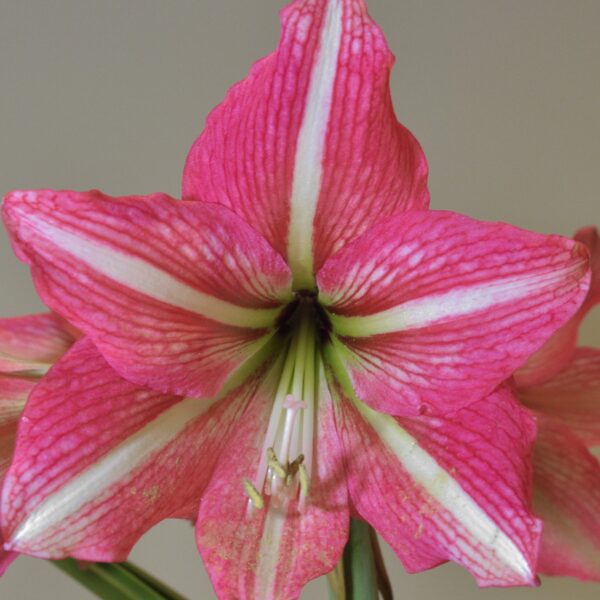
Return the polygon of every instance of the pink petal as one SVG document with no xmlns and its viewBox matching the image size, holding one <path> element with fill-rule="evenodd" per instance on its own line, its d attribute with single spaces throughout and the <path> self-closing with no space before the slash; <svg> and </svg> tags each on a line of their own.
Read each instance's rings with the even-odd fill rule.
<svg viewBox="0 0 600 600">
<path fill-rule="evenodd" d="M 39 371 L 43 372 L 67 351 L 74 340 L 73 336 L 68 330 L 62 319 L 51 313 L 0 319 L 0 372 Z"/>
<path fill-rule="evenodd" d="M 31 379 L 0 375 L 0 483 L 3 480 L 5 473 L 9 466 L 13 454 L 18 422 L 28 397 L 36 382 L 35 379 Z M 0 532 L 0 576 L 4 574 L 7 569 L 16 558 L 19 553 L 3 550 L 4 538 Z"/>
<path fill-rule="evenodd" d="M 587 227 L 576 232 L 575 239 L 586 245 L 590 252 L 592 276 L 589 290 L 586 299 L 576 315 L 555 333 L 527 362 L 524 366 L 515 373 L 515 380 L 520 387 L 540 384 L 550 380 L 571 362 L 577 344 L 578 332 L 581 323 L 591 308 L 600 302 L 600 242 L 597 229 L 593 227 Z"/>
<path fill-rule="evenodd" d="M 544 527 L 539 562 L 539 571 L 544 574 L 576 577 L 581 579 L 600 581 L 600 465 L 579 440 L 555 419 L 540 415 L 538 422 L 539 433 L 534 452 L 535 492 L 535 509 L 544 522 Z"/>
<path fill-rule="evenodd" d="M 51 314 L 41 314 L 22 317 L 0 319 L 0 481 L 2 481 L 12 459 L 19 420 L 28 397 L 38 381 L 36 374 L 43 372 L 68 349 L 74 339 L 66 326 L 58 316 Z M 17 557 L 19 553 L 3 550 L 4 539 L 0 532 L 0 576 L 4 574 L 9 566 Z"/>
<path fill-rule="evenodd" d="M 212 396 L 220 389 L 226 378 L 264 343 L 266 328 L 272 325 L 290 291 L 290 274 L 286 265 L 267 243 L 228 209 L 213 204 L 177 202 L 165 196 L 110 198 L 98 192 L 83 193 L 42 191 L 36 192 L 13 192 L 4 202 L 4 214 L 18 255 L 32 266 L 33 277 L 44 301 L 91 337 L 112 366 L 130 381 L 167 393 Z"/>
<path fill-rule="evenodd" d="M 249 499 L 244 493 L 244 479 L 253 479 L 259 463 L 276 385 L 266 380 L 239 421 L 202 500 L 197 525 L 197 542 L 218 597 L 222 600 L 284 600 L 297 598 L 306 582 L 332 570 L 341 557 L 348 533 L 349 514 L 340 443 L 334 422 L 331 399 L 325 387 L 321 386 L 316 421 L 313 452 L 315 461 L 306 506 L 300 510 L 296 498 L 285 505 L 266 495 L 263 509 L 249 510 Z"/>
<path fill-rule="evenodd" d="M 588 247 L 591 255 L 592 281 L 587 299 L 584 308 L 588 310 L 593 306 L 600 302 L 600 237 L 597 227 L 589 227 L 579 229 L 574 238 Z"/>
<path fill-rule="evenodd" d="M 224 102 L 211 113 L 205 130 L 189 152 L 183 180 L 183 197 L 226 204 L 266 237 L 276 250 L 289 259 L 297 287 L 314 285 L 313 274 L 326 258 L 377 221 L 404 210 L 428 207 L 427 164 L 418 142 L 395 118 L 388 84 L 393 59 L 381 30 L 368 16 L 363 0 L 296 0 L 281 12 L 282 31 L 278 50 L 254 65 L 248 77 L 230 90 Z"/>
<path fill-rule="evenodd" d="M 326 263 L 318 275 L 320 297 L 329 310 L 334 330 L 347 347 L 340 347 L 340 359 L 351 376 L 354 388 L 362 399 L 382 411 L 407 415 L 416 414 L 431 407 L 445 410 L 463 406 L 489 393 L 517 368 L 575 313 L 587 291 L 589 276 L 587 251 L 583 245 L 558 236 L 545 236 L 498 223 L 482 223 L 453 213 L 415 211 L 389 219 L 351 243 Z"/>
<path fill-rule="evenodd" d="M 18 553 L 14 552 L 7 551 L 0 549 L 0 576 L 4 575 L 4 574 L 13 561 L 18 557 Z M 2 537 L 0 534 L 0 544 L 2 544 Z"/>
<path fill-rule="evenodd" d="M 518 394 L 521 401 L 529 407 L 542 414 L 554 417 L 571 430 L 590 447 L 600 444 L 600 349 L 584 348 L 578 348 L 570 365 L 551 380 L 541 385 L 520 388 Z"/>
<path fill-rule="evenodd" d="M 103 359 L 88 338 L 78 343 L 46 376 L 31 395 L 21 421 L 13 463 L 5 479 L 2 500 L 3 533 L 9 549 L 47 558 L 58 558 L 68 555 L 84 560 L 101 561 L 122 561 L 141 535 L 160 520 L 171 517 L 194 518 L 188 508 L 197 506 L 202 490 L 221 451 L 221 442 L 243 405 L 244 397 L 228 397 L 218 403 L 163 395 L 131 384 L 120 378 Z"/>
<path fill-rule="evenodd" d="M 370 523 L 392 547 L 409 572 L 419 572 L 449 560 L 459 563 L 468 569 L 482 586 L 535 585 L 535 562 L 541 527 L 529 510 L 531 471 L 528 459 L 535 432 L 533 420 L 515 403 L 509 390 L 504 388 L 485 399 L 459 411 L 440 417 L 400 419 L 378 413 L 361 403 L 342 399 L 339 408 L 339 429 L 345 449 L 351 501 L 360 517 Z"/>
<path fill-rule="evenodd" d="M 538 385 L 551 380 L 572 361 L 575 352 L 581 320 L 581 308 L 576 315 L 554 333 L 546 343 L 530 357 L 524 365 L 514 373 L 514 378 L 519 389 Z"/>
<path fill-rule="evenodd" d="M 3 477 L 12 457 L 14 446 L 18 422 L 26 403 L 28 397 L 36 383 L 35 379 L 24 378 L 0 375 L 0 482 Z"/>
</svg>

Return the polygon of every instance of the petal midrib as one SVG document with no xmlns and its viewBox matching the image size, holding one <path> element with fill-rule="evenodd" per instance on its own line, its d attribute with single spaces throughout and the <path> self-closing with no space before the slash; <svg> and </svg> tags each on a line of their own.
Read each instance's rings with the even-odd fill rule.
<svg viewBox="0 0 600 600">
<path fill-rule="evenodd" d="M 262 329 L 271 327 L 282 308 L 249 308 L 236 305 L 195 289 L 166 272 L 142 260 L 57 227 L 34 215 L 29 215 L 28 219 L 31 225 L 47 240 L 61 248 L 61 250 L 84 262 L 88 267 L 118 283 L 154 299 L 200 315 L 222 324 L 253 329 Z"/>
<path fill-rule="evenodd" d="M 341 335 L 351 337 L 365 337 L 405 330 L 414 329 L 484 311 L 498 305 L 503 305 L 524 299 L 534 292 L 539 292 L 544 288 L 551 289 L 556 282 L 575 274 L 580 271 L 580 265 L 572 265 L 566 268 L 534 274 L 528 273 L 521 276 L 501 278 L 491 282 L 470 286 L 412 300 L 379 312 L 362 316 L 348 316 L 334 313 L 335 305 L 328 311 L 334 330 Z"/>
</svg>

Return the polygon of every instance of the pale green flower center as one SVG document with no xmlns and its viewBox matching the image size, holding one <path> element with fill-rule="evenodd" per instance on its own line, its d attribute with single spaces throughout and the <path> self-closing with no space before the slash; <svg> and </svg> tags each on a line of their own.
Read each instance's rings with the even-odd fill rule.
<svg viewBox="0 0 600 600">
<path fill-rule="evenodd" d="M 271 502 L 282 505 L 298 496 L 300 511 L 305 506 L 309 492 L 311 475 L 314 465 L 313 457 L 315 420 L 318 403 L 318 378 L 322 368 L 322 347 L 329 334 L 329 319 L 317 301 L 316 294 L 309 292 L 298 292 L 295 299 L 283 312 L 278 322 L 278 335 L 283 336 L 286 341 L 274 367 L 279 372 L 279 380 L 272 407 L 261 455 L 255 477 L 244 480 L 244 489 L 249 498 L 249 512 L 264 507 L 265 496 L 271 496 Z"/>
</svg>

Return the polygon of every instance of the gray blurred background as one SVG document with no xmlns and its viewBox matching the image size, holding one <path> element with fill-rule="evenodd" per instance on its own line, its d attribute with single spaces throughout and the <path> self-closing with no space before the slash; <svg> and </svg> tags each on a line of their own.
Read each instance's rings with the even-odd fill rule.
<svg viewBox="0 0 600 600">
<path fill-rule="evenodd" d="M 228 86 L 243 77 L 252 61 L 274 49 L 278 35 L 277 11 L 284 2 L 272 0 L 101 0 L 0 0 L 0 194 L 17 187 L 97 188 L 114 195 L 163 191 L 178 196 L 184 158 L 208 111 L 221 100 Z M 579 226 L 600 222 L 599 160 L 600 156 L 600 1 L 590 0 L 370 0 L 371 14 L 382 24 L 398 60 L 392 90 L 400 119 L 419 137 L 431 164 L 432 207 L 459 211 L 478 218 L 507 221 L 530 229 L 571 235 Z M 408 577 L 390 553 L 386 557 L 399 599 L 497 600 L 598 599 L 600 585 L 545 579 L 541 589 L 479 591 L 469 576 L 454 566 Z M 148 534 L 136 547 L 131 558 L 192 598 L 209 599 L 214 597 L 194 545 L 192 528 L 184 523 L 164 523 Z M 21 558 L 0 582 L 0 598 L 12 600 L 63 600 L 92 598 L 46 562 Z M 0 235 L 0 315 L 16 315 L 40 309 L 26 269 L 13 258 L 3 231 Z M 600 346 L 600 310 L 587 319 L 581 342 Z M 303 599 L 326 598 L 326 587 L 319 581 L 308 586 Z"/>
</svg>

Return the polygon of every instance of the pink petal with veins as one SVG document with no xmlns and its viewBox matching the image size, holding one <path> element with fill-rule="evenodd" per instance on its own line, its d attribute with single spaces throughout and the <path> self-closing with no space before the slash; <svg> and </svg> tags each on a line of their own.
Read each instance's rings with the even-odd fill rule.
<svg viewBox="0 0 600 600">
<path fill-rule="evenodd" d="M 591 258 L 590 262 L 592 274 L 591 283 L 586 299 L 575 316 L 555 333 L 527 362 L 524 366 L 515 373 L 515 379 L 518 385 L 522 387 L 541 384 L 551 379 L 570 363 L 573 357 L 577 343 L 579 327 L 587 314 L 600 300 L 600 242 L 597 229 L 593 227 L 588 227 L 580 230 L 575 234 L 575 239 L 586 246 L 590 252 Z"/>
<path fill-rule="evenodd" d="M 280 306 L 290 295 L 290 273 L 284 262 L 261 237 L 226 208 L 214 204 L 178 202 L 165 196 L 110 198 L 98 192 L 85 193 L 40 191 L 11 193 L 4 203 L 4 216 L 19 257 L 31 265 L 35 284 L 44 301 L 91 337 L 109 363 L 128 380 L 167 393 L 213 396 L 236 368 L 257 351 L 278 314 Z"/>
<path fill-rule="evenodd" d="M 539 562 L 539 573 L 550 575 L 571 576 L 586 580 L 600 581 L 600 464 L 595 456 L 590 454 L 582 442 L 557 420 L 543 415 L 538 415 L 539 432 L 534 451 L 535 497 L 534 508 L 544 522 L 544 527 Z"/>
<path fill-rule="evenodd" d="M 120 378 L 104 360 L 88 338 L 76 344 L 39 384 L 29 399 L 19 431 L 13 463 L 6 477 L 2 497 L 3 533 L 10 549 L 45 558 L 60 558 L 68 555 L 91 561 L 122 561 L 142 534 L 162 519 L 174 517 L 194 518 L 202 491 L 222 450 L 222 442 L 247 401 L 247 394 L 231 395 L 217 403 L 164 395 L 133 385 Z"/>
<path fill-rule="evenodd" d="M 334 330 L 345 346 L 340 345 L 340 357 L 348 370 L 358 396 L 379 410 L 395 414 L 412 415 L 428 409 L 447 410 L 463 406 L 491 392 L 519 366 L 576 312 L 586 294 L 589 282 L 588 253 L 584 246 L 566 238 L 536 234 L 503 224 L 481 222 L 448 212 L 416 211 L 388 219 L 348 245 L 324 265 L 317 277 L 321 298 L 329 310 Z"/>
<path fill-rule="evenodd" d="M 564 325 L 556 331 L 544 345 L 532 355 L 522 367 L 515 372 L 514 377 L 516 383 L 519 388 L 539 385 L 550 380 L 568 366 L 573 359 L 576 348 L 579 328 L 581 324 L 581 319 L 579 315 L 580 311 Z"/>
<path fill-rule="evenodd" d="M 442 417 L 396 418 L 378 413 L 361 404 L 358 410 L 342 397 L 338 407 L 339 430 L 344 446 L 351 502 L 361 518 L 369 522 L 393 548 L 409 572 L 419 572 L 449 560 L 461 564 L 471 572 L 481 586 L 536 585 L 535 567 L 541 524 L 530 511 L 531 469 L 529 458 L 535 432 L 533 420 L 515 402 L 510 391 L 504 387 L 486 399 Z"/>
<path fill-rule="evenodd" d="M 61 318 L 51 313 L 0 319 L 0 372 L 8 372 L 29 371 L 43 369 L 54 362 L 66 352 L 73 342 L 74 338 Z"/>
<path fill-rule="evenodd" d="M 575 239 L 588 247 L 591 255 L 592 282 L 590 288 L 585 307 L 588 310 L 600 302 L 600 236 L 597 228 L 590 226 L 579 230 L 575 235 Z"/>
<path fill-rule="evenodd" d="M 297 0 L 281 11 L 282 31 L 278 49 L 254 66 L 246 79 L 232 88 L 223 103 L 210 114 L 205 130 L 190 150 L 183 178 L 183 197 L 225 204 L 264 235 L 278 252 L 287 257 L 300 287 L 310 284 L 311 270 L 316 270 L 334 252 L 378 221 L 405 210 L 428 208 L 427 163 L 417 140 L 396 120 L 390 95 L 389 80 L 393 58 L 380 28 L 369 17 L 363 0 Z"/>
<path fill-rule="evenodd" d="M 600 445 L 600 349 L 586 348 L 578 348 L 570 365 L 551 380 L 543 384 L 520 388 L 518 394 L 521 401 L 530 408 L 543 415 L 554 417 L 590 447 Z"/>
<path fill-rule="evenodd" d="M 260 457 L 276 385 L 267 381 L 259 389 L 237 424 L 201 502 L 197 526 L 197 543 L 218 597 L 222 600 L 253 600 L 258 597 L 267 600 L 291 600 L 297 598 L 306 582 L 332 570 L 341 557 L 348 533 L 349 512 L 340 441 L 337 434 L 330 395 L 322 388 L 317 409 L 313 454 L 315 460 L 305 509 L 299 509 L 298 498 L 294 497 L 286 503 L 266 495 L 263 509 L 249 510 L 249 499 L 244 493 L 244 480 L 253 478 Z"/>
<path fill-rule="evenodd" d="M 28 397 L 37 382 L 37 380 L 4 375 L 0 375 L 0 481 L 4 476 L 5 472 L 9 465 L 11 460 L 13 451 L 18 422 L 26 403 Z"/>
<path fill-rule="evenodd" d="M 8 375 L 0 375 L 0 482 L 2 482 L 12 459 L 18 423 L 27 399 L 36 382 L 32 379 L 15 377 Z M 0 576 L 2 575 L 18 555 L 18 553 L 4 550 L 3 546 L 4 538 L 0 532 Z M 6 320 L 11 321 L 14 326 L 14 320 Z M 13 343 L 10 348 L 15 348 Z M 30 332 L 31 328 L 26 330 Z"/>
</svg>

